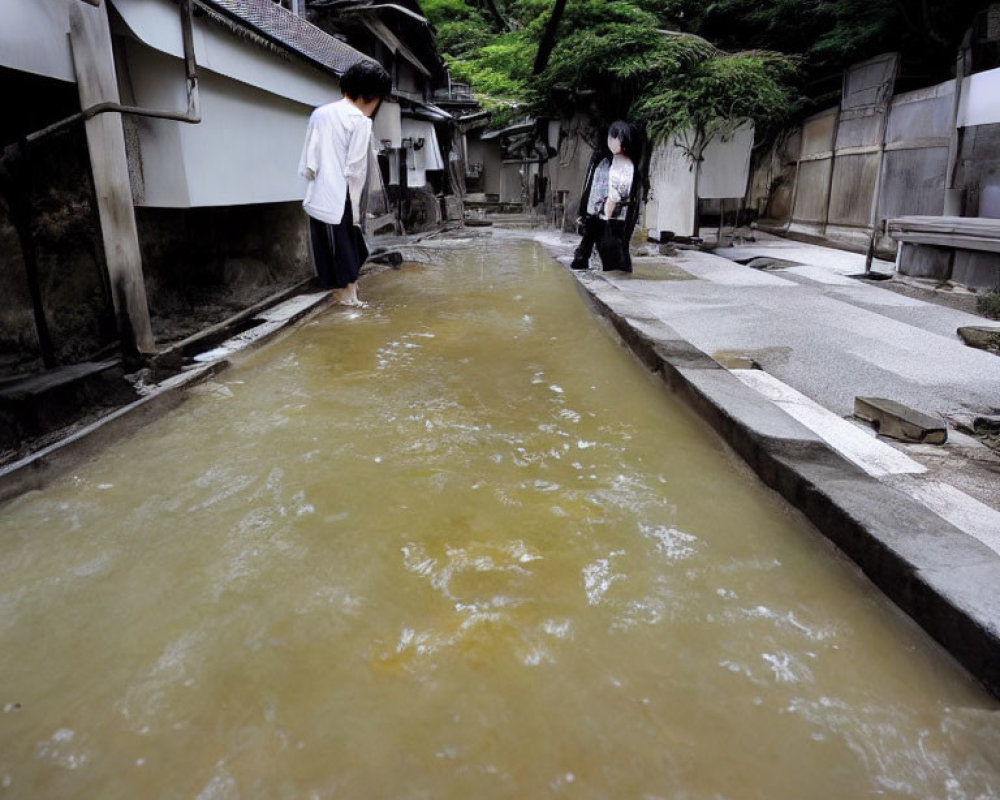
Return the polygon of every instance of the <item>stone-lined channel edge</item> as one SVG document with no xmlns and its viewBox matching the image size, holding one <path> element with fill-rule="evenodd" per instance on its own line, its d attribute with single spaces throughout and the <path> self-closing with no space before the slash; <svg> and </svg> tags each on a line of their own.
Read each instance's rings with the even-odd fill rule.
<svg viewBox="0 0 1000 800">
<path fill-rule="evenodd" d="M 572 272 L 595 309 L 610 322 L 632 352 L 696 412 L 754 470 L 761 480 L 803 513 L 817 529 L 853 560 L 875 585 L 937 641 L 997 698 L 1000 693 L 1000 555 L 908 496 L 878 481 L 837 453 L 819 437 L 750 387 L 658 318 L 652 318 L 597 272 Z"/>
</svg>

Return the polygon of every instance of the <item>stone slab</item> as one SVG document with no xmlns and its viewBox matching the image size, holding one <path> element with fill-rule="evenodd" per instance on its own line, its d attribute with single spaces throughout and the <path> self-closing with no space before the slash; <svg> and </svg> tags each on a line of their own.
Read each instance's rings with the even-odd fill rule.
<svg viewBox="0 0 1000 800">
<path fill-rule="evenodd" d="M 933 444 L 944 444 L 947 440 L 947 423 L 892 400 L 882 397 L 855 397 L 854 416 L 873 424 L 880 435 L 906 442 Z"/>
<path fill-rule="evenodd" d="M 965 326 L 957 328 L 957 333 L 968 346 L 973 347 L 995 353 L 1000 353 L 1000 327 L 972 326 Z"/>
</svg>

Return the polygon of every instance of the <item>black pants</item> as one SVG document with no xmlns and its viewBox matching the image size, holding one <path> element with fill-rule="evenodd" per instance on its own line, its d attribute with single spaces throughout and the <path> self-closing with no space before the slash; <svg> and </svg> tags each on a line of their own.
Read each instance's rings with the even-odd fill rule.
<svg viewBox="0 0 1000 800">
<path fill-rule="evenodd" d="M 603 220 L 594 215 L 587 215 L 583 220 L 582 240 L 576 251 L 571 265 L 573 269 L 588 269 L 591 255 L 596 246 L 604 271 L 617 270 L 632 272 L 632 267 L 629 252 L 624 220 Z"/>
<path fill-rule="evenodd" d="M 351 200 L 348 194 L 341 222 L 337 224 L 330 224 L 310 217 L 310 236 L 312 253 L 319 284 L 323 288 L 334 288 L 341 289 L 357 281 L 361 267 L 368 256 L 368 249 L 360 229 L 354 225 Z"/>
</svg>

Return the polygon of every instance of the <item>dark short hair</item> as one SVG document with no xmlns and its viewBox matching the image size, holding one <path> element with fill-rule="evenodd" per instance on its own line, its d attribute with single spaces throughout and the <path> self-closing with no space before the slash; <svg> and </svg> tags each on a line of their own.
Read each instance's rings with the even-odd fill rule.
<svg viewBox="0 0 1000 800">
<path fill-rule="evenodd" d="M 609 125 L 608 137 L 618 139 L 621 145 L 623 153 L 631 157 L 633 154 L 633 150 L 635 135 L 635 130 L 632 124 L 623 120 L 618 120 Z"/>
<path fill-rule="evenodd" d="M 341 90 L 344 95 L 352 99 L 362 98 L 366 100 L 385 97 L 390 94 L 392 86 L 391 78 L 386 70 L 374 60 L 364 59 L 352 65 L 343 75 L 340 82 Z"/>
</svg>

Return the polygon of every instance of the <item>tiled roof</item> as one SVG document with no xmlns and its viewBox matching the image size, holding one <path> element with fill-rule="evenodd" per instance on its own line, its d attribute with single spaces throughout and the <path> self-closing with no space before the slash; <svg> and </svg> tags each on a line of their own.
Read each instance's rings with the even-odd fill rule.
<svg viewBox="0 0 1000 800">
<path fill-rule="evenodd" d="M 303 56 L 340 76 L 352 65 L 368 57 L 279 5 L 273 0 L 198 0 L 199 4 L 221 13 L 278 45 Z"/>
</svg>

